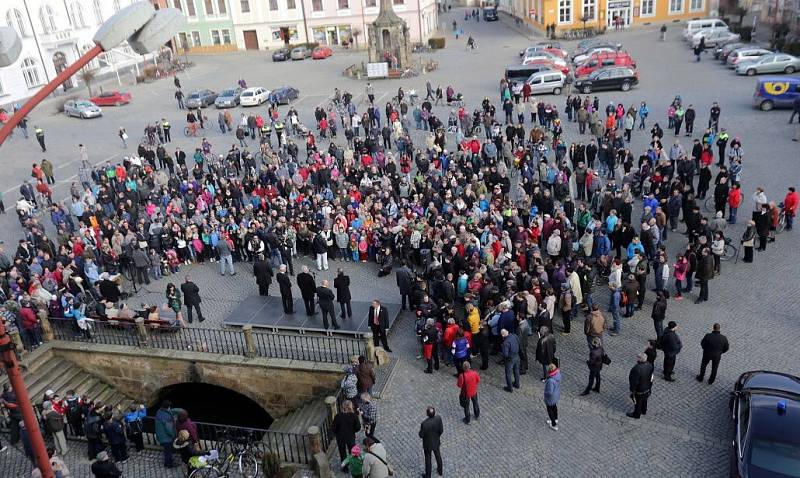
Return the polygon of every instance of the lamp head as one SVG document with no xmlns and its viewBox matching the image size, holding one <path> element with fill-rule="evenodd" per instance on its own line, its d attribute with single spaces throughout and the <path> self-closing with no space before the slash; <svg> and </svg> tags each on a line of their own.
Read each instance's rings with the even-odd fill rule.
<svg viewBox="0 0 800 478">
<path fill-rule="evenodd" d="M 139 1 L 128 6 L 122 9 L 102 24 L 95 34 L 93 40 L 98 45 L 105 51 L 109 51 L 119 45 L 138 32 L 152 19 L 155 14 L 155 10 L 152 4 L 146 1 Z"/>
<path fill-rule="evenodd" d="M 157 50 L 163 45 L 176 35 L 177 32 L 182 29 L 186 21 L 182 12 L 174 8 L 159 9 L 150 20 L 128 40 L 131 47 L 136 53 L 143 55 Z"/>
</svg>

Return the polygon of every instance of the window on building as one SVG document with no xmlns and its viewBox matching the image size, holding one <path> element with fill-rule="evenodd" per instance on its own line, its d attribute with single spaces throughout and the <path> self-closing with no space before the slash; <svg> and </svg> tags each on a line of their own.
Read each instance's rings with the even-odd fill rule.
<svg viewBox="0 0 800 478">
<path fill-rule="evenodd" d="M 121 10 L 120 0 L 113 0 L 113 4 L 112 2 L 114 12 L 116 13 L 117 12 Z"/>
<path fill-rule="evenodd" d="M 194 0 L 185 0 L 186 4 L 186 14 L 190 17 L 196 17 L 196 8 L 194 2 Z"/>
<path fill-rule="evenodd" d="M 278 4 L 277 0 L 269 0 L 269 9 L 272 11 L 277 11 L 278 9 Z"/>
<path fill-rule="evenodd" d="M 218 13 L 224 16 L 227 12 L 226 0 L 218 0 Z"/>
<path fill-rule="evenodd" d="M 53 10 L 49 5 L 45 5 L 40 8 L 39 17 L 42 26 L 45 33 L 50 33 L 56 31 L 57 28 L 55 20 L 55 15 Z"/>
<path fill-rule="evenodd" d="M 208 15 L 212 15 L 215 13 L 214 10 L 214 0 L 204 0 L 205 14 Z"/>
<path fill-rule="evenodd" d="M 70 12 L 73 24 L 77 28 L 82 28 L 87 26 L 83 12 L 83 8 L 80 2 L 76 1 L 70 5 Z"/>
<path fill-rule="evenodd" d="M 338 9 L 341 10 L 345 10 L 349 9 L 349 0 L 338 0 Z"/>
<path fill-rule="evenodd" d="M 40 77 L 38 64 L 34 58 L 29 57 L 24 59 L 21 64 L 21 70 L 28 88 L 33 88 L 42 84 Z"/>
<path fill-rule="evenodd" d="M 690 0 L 690 11 L 696 12 L 697 11 L 702 11 L 704 8 L 704 0 Z"/>
<path fill-rule="evenodd" d="M 322 0 L 312 0 L 312 11 L 322 11 L 323 9 L 323 5 Z"/>
<path fill-rule="evenodd" d="M 367 0 L 365 1 L 365 5 L 367 8 L 372 7 L 376 7 L 377 5 L 377 0 Z"/>
<path fill-rule="evenodd" d="M 93 0 L 93 11 L 95 19 L 96 24 L 101 24 L 105 21 L 104 20 L 102 12 L 102 8 L 100 4 L 100 0 Z"/>
<path fill-rule="evenodd" d="M 181 11 L 183 10 L 180 0 L 172 0 L 173 7 Z"/>
<path fill-rule="evenodd" d="M 683 1 L 685 0 L 669 0 L 669 12 L 670 14 L 675 13 L 679 13 L 683 11 Z"/>
<path fill-rule="evenodd" d="M 559 0 L 558 5 L 558 20 L 559 24 L 567 24 L 572 23 L 572 0 Z"/>
<path fill-rule="evenodd" d="M 287 9 L 296 9 L 296 4 L 295 0 L 287 0 Z"/>
<path fill-rule="evenodd" d="M 402 5 L 404 4 L 404 0 L 393 0 L 393 4 L 396 5 Z"/>
<path fill-rule="evenodd" d="M 212 42 L 213 45 L 220 45 L 221 43 L 221 38 L 219 30 L 210 30 L 211 34 Z"/>
<path fill-rule="evenodd" d="M 188 36 L 186 32 L 180 32 L 178 35 L 178 39 L 181 47 L 182 49 L 186 50 L 190 47 L 189 42 Z"/>
<path fill-rule="evenodd" d="M 200 35 L 198 31 L 194 31 L 190 33 L 192 34 L 192 40 L 193 46 L 201 46 L 201 40 Z"/>
<path fill-rule="evenodd" d="M 596 0 L 583 0 L 582 20 L 590 21 L 594 21 L 596 18 Z"/>
<path fill-rule="evenodd" d="M 250 9 L 249 0 L 240 0 L 240 8 L 242 13 L 249 13 Z"/>
<path fill-rule="evenodd" d="M 640 16 L 644 17 L 651 16 L 655 15 L 655 0 L 641 0 Z"/>
<path fill-rule="evenodd" d="M 222 29 L 221 31 L 222 35 L 222 40 L 223 44 L 227 45 L 231 44 L 231 39 L 230 30 L 226 29 Z"/>
<path fill-rule="evenodd" d="M 13 28 L 17 32 L 20 37 L 27 37 L 28 35 L 25 18 L 21 12 L 17 9 L 9 9 L 6 14 L 6 21 L 8 26 Z"/>
</svg>

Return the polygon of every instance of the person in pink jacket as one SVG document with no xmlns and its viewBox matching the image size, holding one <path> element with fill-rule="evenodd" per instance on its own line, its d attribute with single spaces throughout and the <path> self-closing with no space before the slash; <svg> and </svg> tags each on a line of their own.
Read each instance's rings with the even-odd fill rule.
<svg viewBox="0 0 800 478">
<path fill-rule="evenodd" d="M 689 262 L 682 254 L 678 254 L 674 265 L 674 269 L 673 276 L 674 274 L 676 292 L 675 296 L 675 300 L 682 300 L 682 288 L 683 282 L 686 278 L 689 266 Z"/>
</svg>

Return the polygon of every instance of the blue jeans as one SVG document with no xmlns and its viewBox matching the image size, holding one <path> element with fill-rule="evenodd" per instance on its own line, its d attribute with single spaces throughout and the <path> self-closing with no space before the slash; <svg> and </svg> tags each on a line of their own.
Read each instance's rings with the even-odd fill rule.
<svg viewBox="0 0 800 478">
<path fill-rule="evenodd" d="M 234 274 L 235 272 L 233 265 L 233 259 L 231 254 L 226 256 L 220 256 L 220 274 L 225 275 L 225 269 L 226 264 L 229 266 L 230 274 Z"/>
<path fill-rule="evenodd" d="M 164 451 L 164 466 L 168 468 L 175 466 L 173 455 L 173 447 L 172 443 L 160 443 Z"/>
<path fill-rule="evenodd" d="M 616 309 L 611 310 L 613 320 L 613 324 L 612 331 L 618 334 L 621 330 L 621 320 L 619 312 L 619 308 L 614 308 Z"/>
<path fill-rule="evenodd" d="M 737 218 L 737 214 L 738 208 L 732 207 L 730 207 L 729 217 L 728 222 L 731 224 L 736 224 Z"/>
<path fill-rule="evenodd" d="M 693 290 L 694 276 L 693 278 L 694 272 L 687 272 L 686 279 L 686 286 L 684 290 L 684 292 L 689 293 Z"/>
<path fill-rule="evenodd" d="M 589 310 L 591 311 L 593 303 L 593 293 L 588 293 L 584 294 L 584 301 L 586 304 Z"/>
<path fill-rule="evenodd" d="M 518 355 L 516 357 L 506 360 L 505 365 L 505 372 L 506 384 L 508 388 L 512 388 L 512 373 L 513 375 L 513 385 L 516 389 L 520 387 L 520 360 Z"/>
<path fill-rule="evenodd" d="M 629 299 L 629 301 L 627 305 L 626 306 L 626 315 L 631 316 L 634 314 L 636 305 L 633 299 Z"/>
</svg>

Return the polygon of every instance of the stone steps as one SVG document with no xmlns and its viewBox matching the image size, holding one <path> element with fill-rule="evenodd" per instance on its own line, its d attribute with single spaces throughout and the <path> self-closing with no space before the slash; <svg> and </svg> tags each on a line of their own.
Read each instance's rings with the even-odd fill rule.
<svg viewBox="0 0 800 478">
<path fill-rule="evenodd" d="M 289 414 L 274 421 L 269 429 L 272 431 L 280 431 L 301 434 L 305 434 L 310 426 L 320 426 L 325 418 L 326 410 L 326 406 L 323 399 L 315 399 L 299 409 Z"/>
</svg>

